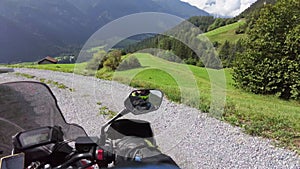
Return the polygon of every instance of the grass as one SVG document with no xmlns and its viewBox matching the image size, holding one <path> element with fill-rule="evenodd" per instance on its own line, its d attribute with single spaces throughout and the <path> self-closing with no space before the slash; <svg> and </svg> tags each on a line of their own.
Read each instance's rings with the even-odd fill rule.
<svg viewBox="0 0 300 169">
<path fill-rule="evenodd" d="M 26 78 L 31 79 L 35 78 L 35 76 L 28 74 L 24 73 L 20 73 L 18 72 L 14 74 L 18 75 L 16 76 L 21 76 Z"/>
<path fill-rule="evenodd" d="M 114 117 L 116 114 L 117 116 L 117 113 L 108 109 L 108 107 L 104 106 L 102 107 L 100 107 L 99 110 L 99 115 L 102 115 L 108 117 L 110 119 Z"/>
<path fill-rule="evenodd" d="M 244 24 L 245 24 L 245 20 L 241 20 L 241 21 L 231 24 L 224 26 L 208 32 L 204 34 L 204 35 L 208 37 L 208 39 L 212 42 L 218 42 L 222 44 L 227 40 L 228 41 L 232 43 L 234 43 L 239 40 L 238 39 L 242 38 L 246 36 L 245 34 L 236 34 L 235 31 L 238 27 Z"/>
<path fill-rule="evenodd" d="M 84 74 L 86 65 L 88 63 L 78 63 L 76 64 L 40 64 L 42 65 L 34 64 L 20 64 L 8 65 L 8 67 L 19 68 L 25 68 L 40 69 L 56 71 L 69 73 L 73 73 L 75 69 L 79 75 L 80 73 Z"/>
<path fill-rule="evenodd" d="M 30 79 L 37 79 L 41 82 L 46 84 L 50 84 L 56 86 L 57 88 L 64 89 L 68 89 L 72 92 L 75 90 L 72 88 L 67 87 L 65 84 L 57 82 L 58 81 L 48 80 L 44 78 L 37 78 L 36 76 L 24 73 L 15 72 L 17 73 L 14 73 L 18 76 L 20 76 Z"/>
<path fill-rule="evenodd" d="M 296 151 L 300 154 L 300 102 L 296 101 L 287 101 L 281 100 L 274 96 L 255 95 L 255 94 L 245 92 L 234 87 L 234 82 L 232 78 L 232 69 L 226 69 L 224 70 L 226 81 L 226 103 L 223 115 L 220 119 L 228 122 L 233 125 L 241 127 L 245 130 L 245 132 L 254 136 L 260 136 L 271 139 L 276 140 L 275 143 L 281 146 L 289 148 Z M 221 73 L 216 70 L 210 70 L 194 66 L 183 65 L 166 61 L 148 54 L 135 54 L 144 68 L 141 68 L 117 72 L 113 76 L 113 80 L 115 80 L 135 87 L 152 88 L 158 88 L 165 92 L 166 96 L 173 101 L 181 102 L 193 106 L 197 105 L 200 110 L 207 112 L 209 111 L 212 97 L 211 94 L 211 80 L 209 77 L 209 72 L 216 71 L 216 73 Z M 193 98 L 193 94 L 198 91 L 200 92 L 200 96 L 196 102 Z M 196 87 L 192 85 L 196 82 Z M 189 97 L 184 98 L 185 94 Z"/>
</svg>

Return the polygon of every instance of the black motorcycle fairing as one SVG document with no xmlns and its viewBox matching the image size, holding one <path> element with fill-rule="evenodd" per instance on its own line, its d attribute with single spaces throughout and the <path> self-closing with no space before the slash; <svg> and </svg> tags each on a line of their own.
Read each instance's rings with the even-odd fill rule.
<svg viewBox="0 0 300 169">
<path fill-rule="evenodd" d="M 106 133 L 107 133 L 107 138 L 114 140 L 123 138 L 125 136 L 133 136 L 148 139 L 154 145 L 156 144 L 153 137 L 154 135 L 149 122 L 141 120 L 131 119 L 122 119 L 112 122 L 112 123 L 108 129 Z"/>
<path fill-rule="evenodd" d="M 57 101 L 49 87 L 42 83 L 29 81 L 22 81 L 20 82 L 12 82 L 4 83 L 0 84 L 0 141 L 1 147 L 6 147 L 0 157 L 6 156 L 10 154 L 13 148 L 12 141 L 12 136 L 16 135 L 17 133 L 22 131 L 34 129 L 46 126 L 60 126 L 64 134 L 64 140 L 74 140 L 80 136 L 88 136 L 84 130 L 81 126 L 74 124 L 68 124 L 65 120 L 57 104 Z"/>
</svg>

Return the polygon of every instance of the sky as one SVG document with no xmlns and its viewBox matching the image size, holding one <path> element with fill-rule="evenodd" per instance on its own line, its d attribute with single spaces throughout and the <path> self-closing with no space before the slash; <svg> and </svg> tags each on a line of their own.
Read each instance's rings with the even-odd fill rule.
<svg viewBox="0 0 300 169">
<path fill-rule="evenodd" d="M 247 8 L 253 3 L 258 0 L 180 0 L 182 1 L 190 3 L 190 4 L 206 11 L 217 16 L 227 16 L 232 17 L 237 15 L 243 11 Z"/>
</svg>

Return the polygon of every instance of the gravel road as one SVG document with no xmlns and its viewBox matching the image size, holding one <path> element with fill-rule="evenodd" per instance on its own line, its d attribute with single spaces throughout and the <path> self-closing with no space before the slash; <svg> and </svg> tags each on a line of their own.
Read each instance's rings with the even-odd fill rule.
<svg viewBox="0 0 300 169">
<path fill-rule="evenodd" d="M 179 104 L 174 103 L 164 99 L 163 104 L 159 110 L 142 116 L 136 116 L 130 115 L 131 118 L 137 118 L 147 120 L 151 122 L 158 143 L 162 151 L 172 156 L 179 165 L 183 168 L 251 168 L 257 168 L 300 169 L 300 157 L 294 152 L 273 146 L 270 140 L 250 136 L 243 133 L 241 129 L 210 117 L 206 114 L 202 113 L 195 109 Z M 42 78 L 62 83 L 68 87 L 74 89 L 74 91 L 59 88 L 55 85 L 51 84 L 50 86 L 67 121 L 73 123 L 77 123 L 84 127 L 89 135 L 99 135 L 100 125 L 108 119 L 99 113 L 100 107 L 107 107 L 111 110 L 115 111 L 119 111 L 123 109 L 123 101 L 133 88 L 115 82 L 105 81 L 89 77 L 45 70 L 20 69 L 16 69 L 12 72 L 0 74 L 0 82 L 4 82 L 20 80 L 32 80 L 36 81 Z M 15 72 L 25 73 L 36 76 L 35 78 L 29 79 L 22 76 L 18 76 Z"/>
</svg>

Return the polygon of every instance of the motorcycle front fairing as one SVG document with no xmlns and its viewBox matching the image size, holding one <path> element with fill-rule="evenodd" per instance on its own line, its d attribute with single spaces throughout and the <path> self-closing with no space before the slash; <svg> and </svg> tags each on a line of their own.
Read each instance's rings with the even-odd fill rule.
<svg viewBox="0 0 300 169">
<path fill-rule="evenodd" d="M 0 158 L 11 154 L 13 148 L 12 141 L 12 137 L 18 133 L 23 131 L 30 130 L 47 126 L 53 127 L 58 125 L 62 129 L 64 136 L 63 136 L 65 140 L 74 140 L 78 137 L 83 136 L 88 136 L 84 130 L 81 126 L 74 124 L 68 124 L 65 120 L 57 104 L 57 101 L 54 96 L 49 87 L 42 83 L 29 81 L 23 81 L 21 82 L 12 82 L 0 84 L 0 153 L 1 151 Z"/>
</svg>

